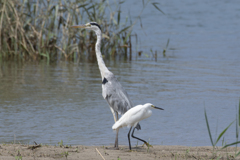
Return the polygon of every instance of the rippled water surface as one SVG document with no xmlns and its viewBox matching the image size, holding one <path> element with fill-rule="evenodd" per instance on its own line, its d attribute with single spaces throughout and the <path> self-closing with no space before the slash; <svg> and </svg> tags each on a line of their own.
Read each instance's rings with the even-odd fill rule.
<svg viewBox="0 0 240 160">
<path fill-rule="evenodd" d="M 117 77 L 129 94 L 131 99 L 135 105 L 150 102 L 165 109 L 164 111 L 154 110 L 151 117 L 141 122 L 142 130 L 135 132 L 136 136 L 149 140 L 152 144 L 200 146 L 211 145 L 209 139 L 204 116 L 204 107 L 206 108 L 214 138 L 216 127 L 219 133 L 232 122 L 235 118 L 240 95 L 240 29 L 240 6 L 238 1 L 193 1 L 189 0 L 183 1 L 160 1 L 160 8 L 166 13 L 165 17 L 150 4 L 144 11 L 142 16 L 143 28 L 137 24 L 133 30 L 139 35 L 142 47 L 137 48 L 150 56 L 134 57 L 132 61 L 106 61 L 106 65 Z M 0 143 L 11 142 L 31 143 L 35 141 L 39 143 L 56 144 L 62 140 L 64 144 L 81 145 L 110 145 L 114 143 L 115 134 L 111 128 L 114 122 L 109 108 L 101 93 L 101 79 L 97 63 L 78 62 L 80 63 L 61 62 L 54 64 L 41 63 L 0 62 L 1 66 L 0 71 Z M 137 15 L 142 7 L 142 3 L 132 1 L 126 2 L 126 6 L 122 7 L 123 13 L 127 15 L 129 9 L 132 16 Z M 169 37 L 170 43 L 164 59 L 159 52 L 158 60 L 154 61 L 151 57 L 150 49 L 163 51 Z M 127 137 L 128 128 L 120 129 L 119 144 L 128 145 Z M 235 126 L 233 125 L 224 137 L 227 142 L 235 142 Z M 133 139 L 133 146 L 137 143 Z"/>
</svg>

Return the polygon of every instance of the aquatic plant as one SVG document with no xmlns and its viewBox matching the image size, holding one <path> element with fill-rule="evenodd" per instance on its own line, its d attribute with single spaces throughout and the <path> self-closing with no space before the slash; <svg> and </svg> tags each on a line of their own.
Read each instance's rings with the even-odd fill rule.
<svg viewBox="0 0 240 160">
<path fill-rule="evenodd" d="M 207 116 L 206 110 L 204 107 L 204 111 L 206 123 L 210 139 L 211 143 L 213 147 L 213 155 L 216 154 L 215 151 L 216 145 L 223 136 L 225 133 L 233 123 L 235 120 L 236 124 L 236 142 L 235 142 L 228 144 L 224 143 L 224 138 L 223 140 L 223 144 L 222 142 L 223 147 L 220 149 L 224 149 L 230 146 L 236 145 L 235 153 L 234 158 L 235 158 L 240 155 L 240 150 L 238 153 L 237 150 L 237 144 L 240 143 L 240 141 L 238 141 L 239 130 L 240 124 L 240 99 L 239 101 L 239 105 L 237 109 L 236 119 L 232 122 L 219 134 L 217 139 L 214 141 L 213 141 L 211 132 Z"/>
<path fill-rule="evenodd" d="M 84 24 L 90 21 L 95 21 L 101 25 L 103 29 L 104 37 L 109 37 L 103 39 L 101 50 L 105 56 L 111 56 L 122 55 L 131 58 L 131 52 L 132 48 L 131 41 L 132 28 L 136 23 L 136 19 L 133 23 L 130 17 L 126 17 L 124 23 L 121 12 L 121 5 L 123 1 L 115 2 L 115 10 L 107 1 L 77 0 L 57 0 L 53 1 L 47 0 L 2 0 L 0 3 L 0 59 L 9 59 L 14 58 L 26 60 L 31 59 L 35 60 L 44 59 L 55 61 L 62 59 L 73 60 L 79 60 L 80 58 L 87 57 L 91 59 L 95 57 L 94 48 L 96 37 L 93 32 L 88 32 L 71 29 L 68 27 L 75 24 Z M 139 19 L 143 10 L 147 5 L 149 1 L 148 0 L 145 4 L 143 0 L 143 8 L 137 19 Z M 159 3 L 152 3 L 156 9 L 162 12 L 157 5 Z"/>
</svg>

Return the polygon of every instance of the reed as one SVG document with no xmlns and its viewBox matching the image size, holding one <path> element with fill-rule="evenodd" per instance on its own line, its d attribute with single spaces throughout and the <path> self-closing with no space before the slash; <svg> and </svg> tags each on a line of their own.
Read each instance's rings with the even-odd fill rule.
<svg viewBox="0 0 240 160">
<path fill-rule="evenodd" d="M 237 109 L 236 115 L 236 119 L 232 122 L 219 134 L 217 139 L 214 141 L 213 141 L 211 132 L 207 116 L 206 109 L 204 108 L 205 119 L 211 143 L 213 147 L 213 152 L 212 150 L 213 156 L 214 157 L 216 157 L 216 146 L 220 139 L 221 139 L 223 136 L 222 144 L 222 148 L 220 149 L 224 149 L 230 146 L 236 145 L 235 146 L 235 153 L 234 158 L 238 157 L 240 155 L 240 151 L 238 151 L 238 147 L 237 146 L 240 142 L 240 141 L 238 141 L 239 130 L 240 124 L 240 99 L 239 101 L 239 105 Z M 228 144 L 225 143 L 227 142 L 224 142 L 224 136 L 223 138 L 224 135 L 225 133 L 233 123 L 235 121 L 236 123 L 236 141 Z"/>
<path fill-rule="evenodd" d="M 58 0 L 54 1 L 46 0 L 2 0 L 0 3 L 0 59 L 10 59 L 35 60 L 46 59 L 49 61 L 56 61 L 64 59 L 69 60 L 77 60 L 87 57 L 91 59 L 95 57 L 95 46 L 96 37 L 93 32 L 87 32 L 84 30 L 79 31 L 73 29 L 69 29 L 69 26 L 77 24 L 84 24 L 90 21 L 95 21 L 101 25 L 103 29 L 103 37 L 111 37 L 109 38 L 104 38 L 101 49 L 104 56 L 113 56 L 120 55 L 131 58 L 131 38 L 132 28 L 135 23 L 132 23 L 128 17 L 122 23 L 121 6 L 122 1 L 116 2 L 116 8 L 114 11 L 107 1 L 77 0 Z M 147 3 L 143 3 L 143 8 L 145 7 Z"/>
</svg>

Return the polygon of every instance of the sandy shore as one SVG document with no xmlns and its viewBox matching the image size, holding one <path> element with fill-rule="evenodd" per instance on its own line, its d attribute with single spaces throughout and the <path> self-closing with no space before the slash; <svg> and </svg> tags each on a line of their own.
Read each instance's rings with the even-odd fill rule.
<svg viewBox="0 0 240 160">
<path fill-rule="evenodd" d="M 217 150 L 214 155 L 212 151 L 212 147 L 198 147 L 176 146 L 164 146 L 156 145 L 151 148 L 139 146 L 133 146 L 131 151 L 129 151 L 128 146 L 120 146 L 120 150 L 114 150 L 107 146 L 71 146 L 61 146 L 33 145 L 9 144 L 0 144 L 0 160 L 16 160 L 22 158 L 22 160 L 54 160 L 59 159 L 66 160 L 77 160 L 81 159 L 86 160 L 96 159 L 115 160 L 137 160 L 141 159 L 145 160 L 166 159 L 176 159 L 180 160 L 185 159 L 217 159 L 220 157 L 219 159 L 232 159 L 236 148 L 232 147 L 222 150 L 219 148 L 215 149 Z M 238 147 L 238 152 L 240 149 Z"/>
</svg>

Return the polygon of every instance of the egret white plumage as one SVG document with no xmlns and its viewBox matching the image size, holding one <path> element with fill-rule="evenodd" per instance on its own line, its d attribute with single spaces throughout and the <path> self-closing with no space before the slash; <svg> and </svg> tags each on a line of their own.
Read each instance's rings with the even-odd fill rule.
<svg viewBox="0 0 240 160">
<path fill-rule="evenodd" d="M 100 49 L 101 47 L 101 42 L 102 36 L 101 27 L 95 22 L 91 22 L 84 25 L 82 25 L 70 26 L 73 28 L 84 28 L 92 30 L 96 33 L 97 37 L 97 41 L 95 46 L 95 50 L 99 68 L 101 74 L 102 80 L 102 95 L 103 97 L 108 103 L 114 118 L 115 122 L 118 120 L 118 114 L 122 115 L 128 110 L 133 107 L 132 103 L 129 98 L 127 93 L 118 81 L 117 79 L 112 72 L 109 71 L 104 62 L 102 56 Z M 115 143 L 114 147 L 118 150 L 118 130 L 117 128 Z M 135 127 L 139 130 L 141 128 L 139 124 L 138 123 Z M 116 112 L 116 116 L 115 118 L 115 114 Z"/>
<path fill-rule="evenodd" d="M 128 126 L 130 129 L 128 134 L 129 148 L 131 151 L 130 133 L 132 129 L 133 126 L 134 128 L 131 136 L 134 138 L 139 140 L 143 142 L 148 146 L 150 145 L 146 142 L 146 141 L 134 136 L 134 131 L 136 126 L 139 122 L 140 121 L 149 117 L 153 114 L 152 113 L 151 109 L 153 109 L 153 108 L 162 110 L 164 109 L 155 106 L 150 103 L 147 103 L 143 105 L 138 105 L 130 109 L 112 126 L 113 131 L 114 130 L 116 130 L 120 128 Z"/>
</svg>

